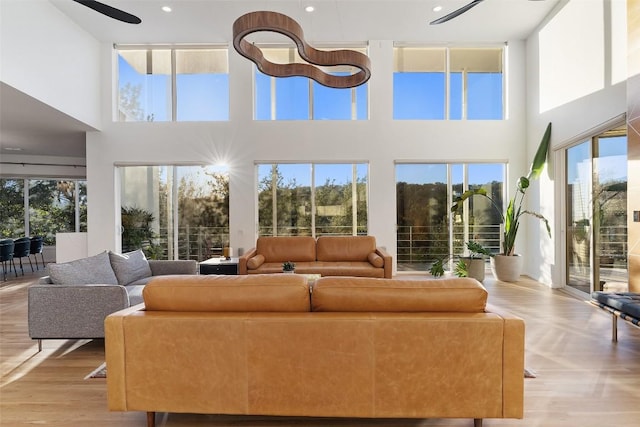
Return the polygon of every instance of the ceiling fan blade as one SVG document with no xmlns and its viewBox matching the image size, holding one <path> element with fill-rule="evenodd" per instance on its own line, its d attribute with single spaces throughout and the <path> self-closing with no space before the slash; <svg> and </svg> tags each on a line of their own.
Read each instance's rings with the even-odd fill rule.
<svg viewBox="0 0 640 427">
<path fill-rule="evenodd" d="M 430 25 L 434 25 L 443 23 L 448 21 L 464 13 L 480 3 L 485 0 L 473 0 L 473 1 L 462 7 L 442 17 L 430 22 Z"/>
<path fill-rule="evenodd" d="M 143 21 L 136 16 L 133 15 L 116 8 L 107 5 L 98 1 L 92 0 L 72 0 L 94 10 L 100 13 L 112 18 L 126 23 L 135 24 L 139 24 Z"/>
</svg>

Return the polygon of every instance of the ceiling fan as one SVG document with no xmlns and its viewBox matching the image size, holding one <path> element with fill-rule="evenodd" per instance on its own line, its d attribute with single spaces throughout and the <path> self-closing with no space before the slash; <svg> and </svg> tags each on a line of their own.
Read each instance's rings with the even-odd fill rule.
<svg viewBox="0 0 640 427">
<path fill-rule="evenodd" d="M 139 24 L 143 21 L 138 17 L 128 13 L 116 8 L 107 5 L 98 1 L 92 0 L 72 0 L 98 12 L 109 17 L 126 23 L 135 24 Z"/>
<path fill-rule="evenodd" d="M 485 0 L 474 0 L 462 7 L 442 17 L 430 22 L 430 25 L 434 25 L 443 23 L 455 18 L 471 9 L 479 4 Z M 539 0 L 529 0 L 532 1 L 541 1 Z"/>
</svg>

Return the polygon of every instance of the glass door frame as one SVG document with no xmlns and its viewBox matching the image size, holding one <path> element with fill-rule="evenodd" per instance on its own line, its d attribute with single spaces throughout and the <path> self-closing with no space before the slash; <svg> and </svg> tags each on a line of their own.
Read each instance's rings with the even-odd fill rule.
<svg viewBox="0 0 640 427">
<path fill-rule="evenodd" d="M 598 232 L 600 224 L 599 215 L 597 215 L 598 203 L 593 201 L 596 196 L 596 187 L 599 181 L 599 171 L 596 165 L 600 156 L 600 141 L 605 138 L 626 136 L 625 120 L 617 118 L 604 124 L 588 134 L 584 134 L 565 145 L 558 148 L 556 157 L 560 166 L 559 175 L 562 179 L 558 184 L 560 188 L 560 208 L 561 228 L 564 232 L 559 247 L 564 257 L 561 261 L 562 269 L 562 286 L 571 292 L 584 293 L 569 283 L 570 270 L 569 263 L 572 256 L 569 240 L 572 236 L 569 209 L 570 195 L 568 189 L 568 151 L 583 144 L 588 144 L 589 152 L 589 179 L 588 186 L 590 191 L 588 205 L 588 212 L 591 218 L 588 231 L 589 251 L 589 293 L 598 290 L 602 290 L 600 265 L 599 242 L 600 237 Z"/>
</svg>

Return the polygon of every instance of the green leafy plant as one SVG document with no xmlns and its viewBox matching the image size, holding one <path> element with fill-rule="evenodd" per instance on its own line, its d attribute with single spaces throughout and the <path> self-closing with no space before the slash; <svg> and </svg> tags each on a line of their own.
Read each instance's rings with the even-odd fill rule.
<svg viewBox="0 0 640 427">
<path fill-rule="evenodd" d="M 476 241 L 470 241 L 466 243 L 466 245 L 469 252 L 469 256 L 471 259 L 482 258 L 485 256 L 492 256 L 493 254 L 481 244 Z"/>
<path fill-rule="evenodd" d="M 282 266 L 283 271 L 294 271 L 295 269 L 295 263 L 288 261 L 287 261 L 283 263 Z"/>
<path fill-rule="evenodd" d="M 445 272 L 444 267 L 444 263 L 446 258 L 442 258 L 433 262 L 431 266 L 428 271 L 434 277 L 439 277 L 443 276 Z M 460 258 L 456 263 L 453 269 L 453 273 L 458 277 L 468 277 L 468 268 L 466 263 Z"/>
<path fill-rule="evenodd" d="M 156 236 L 152 226 L 155 219 L 151 212 L 135 207 L 122 207 L 121 212 L 122 236 L 122 252 L 128 252 L 138 249 L 142 249 L 148 259 L 158 259 L 161 254 L 161 249 L 158 245 L 154 243 Z"/>
<path fill-rule="evenodd" d="M 467 264 L 461 259 L 459 259 L 455 265 L 454 268 L 453 273 L 458 277 L 468 277 L 468 271 Z"/>
<path fill-rule="evenodd" d="M 435 261 L 434 262 L 429 269 L 430 274 L 435 277 L 440 277 L 445 274 L 444 273 L 444 261 L 443 259 L 439 259 Z"/>
<path fill-rule="evenodd" d="M 531 180 L 537 179 L 540 175 L 546 163 L 550 140 L 551 132 L 551 123 L 549 123 L 535 155 L 528 175 L 519 177 L 515 194 L 510 200 L 506 212 L 503 214 L 499 206 L 487 195 L 487 191 L 483 188 L 479 188 L 465 191 L 463 194 L 454 198 L 454 202 L 451 208 L 451 212 L 457 212 L 466 200 L 474 196 L 481 196 L 487 198 L 491 203 L 493 207 L 501 216 L 504 227 L 502 239 L 502 255 L 514 256 L 515 242 L 520 224 L 520 220 L 523 215 L 530 215 L 544 222 L 549 236 L 551 238 L 551 230 L 548 220 L 542 215 L 536 212 L 523 209 L 523 203 L 525 198 L 526 192 L 530 185 Z"/>
</svg>

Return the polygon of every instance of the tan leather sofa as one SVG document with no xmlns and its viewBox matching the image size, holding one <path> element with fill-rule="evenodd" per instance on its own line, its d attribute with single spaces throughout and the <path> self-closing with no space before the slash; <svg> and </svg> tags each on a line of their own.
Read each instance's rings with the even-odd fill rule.
<svg viewBox="0 0 640 427">
<path fill-rule="evenodd" d="M 105 321 L 108 403 L 110 411 L 146 411 L 149 427 L 155 424 L 155 412 L 287 416 L 381 418 L 475 418 L 475 426 L 481 426 L 483 418 L 523 418 L 524 324 L 522 320 L 486 307 L 487 291 L 474 279 L 415 280 L 339 277 L 319 278 L 311 289 L 302 275 L 275 274 L 238 276 L 169 276 L 154 278 L 144 289 L 144 304 L 109 315 Z"/>
<path fill-rule="evenodd" d="M 391 278 L 393 270 L 392 257 L 383 249 L 376 246 L 376 240 L 374 236 L 321 236 L 316 239 L 309 236 L 280 236 L 276 237 L 261 237 L 257 239 L 256 247 L 249 250 L 239 258 L 238 274 L 265 274 L 282 272 L 282 263 L 288 261 L 294 262 L 296 266 L 295 271 L 302 274 L 320 274 L 324 276 L 346 276 Z"/>
</svg>

